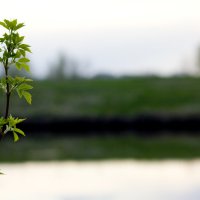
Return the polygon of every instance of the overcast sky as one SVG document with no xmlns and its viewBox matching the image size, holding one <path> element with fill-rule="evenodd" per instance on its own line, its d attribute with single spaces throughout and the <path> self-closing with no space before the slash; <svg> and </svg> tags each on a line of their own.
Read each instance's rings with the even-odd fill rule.
<svg viewBox="0 0 200 200">
<path fill-rule="evenodd" d="M 32 1 L 18 0 L 1 1 L 1 21 L 5 18 L 10 19 L 17 18 L 20 22 L 24 22 L 26 26 L 20 33 L 26 36 L 26 42 L 32 46 L 33 55 L 31 55 L 32 63 L 32 68 L 35 74 L 42 76 L 47 72 L 50 64 L 55 63 L 56 59 L 60 53 L 66 54 L 70 57 L 74 58 L 85 65 L 85 73 L 91 74 L 100 73 L 110 73 L 118 75 L 129 74 L 154 73 L 167 75 L 180 72 L 185 65 L 191 65 L 196 49 L 200 43 L 200 0 L 36 0 Z"/>
</svg>

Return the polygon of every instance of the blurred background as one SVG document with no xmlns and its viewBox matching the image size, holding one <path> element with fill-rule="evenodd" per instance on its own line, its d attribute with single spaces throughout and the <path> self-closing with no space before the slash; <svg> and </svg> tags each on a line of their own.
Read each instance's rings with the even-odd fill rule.
<svg viewBox="0 0 200 200">
<path fill-rule="evenodd" d="M 28 76 L 34 79 L 32 92 L 33 102 L 31 106 L 14 96 L 11 103 L 11 112 L 15 116 L 27 117 L 26 122 L 21 126 L 28 136 L 21 139 L 17 144 L 12 142 L 12 137 L 7 137 L 0 145 L 0 168 L 8 175 L 0 177 L 0 190 L 3 200 L 19 199 L 64 200 L 111 200 L 134 199 L 138 200 L 189 199 L 195 200 L 200 198 L 200 48 L 200 14 L 199 10 L 200 2 L 196 0 L 139 0 L 83 0 L 48 0 L 38 1 L 10 0 L 1 3 L 1 19 L 17 19 L 26 25 L 20 33 L 26 36 L 25 43 L 30 44 L 33 53 L 29 55 L 32 73 L 28 74 L 22 71 L 20 75 Z M 0 106 L 0 113 L 4 112 L 5 99 L 1 91 Z M 10 74 L 16 75 L 17 71 L 13 69 Z M 19 181 L 24 184 L 22 193 L 21 188 Z M 0 29 L 0 34 L 4 33 L 4 29 Z M 13 193 L 9 193 L 11 186 Z M 4 72 L 0 70 L 0 76 Z"/>
</svg>

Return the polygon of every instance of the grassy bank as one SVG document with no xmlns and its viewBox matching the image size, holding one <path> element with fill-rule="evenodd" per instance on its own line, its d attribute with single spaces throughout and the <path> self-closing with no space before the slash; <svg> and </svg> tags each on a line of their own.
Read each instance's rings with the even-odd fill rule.
<svg viewBox="0 0 200 200">
<path fill-rule="evenodd" d="M 33 106 L 26 105 L 25 101 L 20 102 L 16 99 L 13 99 L 11 108 L 16 114 L 33 116 L 35 115 L 72 116 L 103 116 L 126 115 L 130 116 L 140 113 L 164 113 L 183 114 L 200 113 L 200 79 L 187 77 L 183 78 L 165 78 L 146 77 L 141 78 L 102 79 L 82 80 L 50 81 L 34 81 L 33 100 Z M 3 106 L 2 97 L 0 100 L 1 112 Z"/>
<path fill-rule="evenodd" d="M 0 144 L 0 162 L 12 162 L 35 161 L 67 160 L 90 160 L 113 159 L 145 159 L 149 160 L 154 159 L 193 159 L 200 158 L 200 137 L 192 137 L 186 136 L 180 137 L 168 136 L 145 138 L 129 135 L 116 137 L 112 136 L 106 136 L 102 137 L 98 136 L 88 137 L 53 137 L 28 138 L 24 138 L 17 144 L 7 139 Z"/>
</svg>

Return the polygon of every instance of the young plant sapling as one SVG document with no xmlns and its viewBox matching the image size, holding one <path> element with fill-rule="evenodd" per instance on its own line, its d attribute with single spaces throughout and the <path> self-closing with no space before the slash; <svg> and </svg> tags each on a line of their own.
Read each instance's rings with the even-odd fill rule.
<svg viewBox="0 0 200 200">
<path fill-rule="evenodd" d="M 25 136 L 25 134 L 22 130 L 17 127 L 17 125 L 26 120 L 18 117 L 14 117 L 9 113 L 10 99 L 13 93 L 16 92 L 20 98 L 24 98 L 27 102 L 27 103 L 31 104 L 32 98 L 30 91 L 33 87 L 30 85 L 31 79 L 24 77 L 17 76 L 13 77 L 9 75 L 9 68 L 15 67 L 19 70 L 24 70 L 30 73 L 30 68 L 28 64 L 30 61 L 26 56 L 27 53 L 31 53 L 30 46 L 23 43 L 25 37 L 20 35 L 17 31 L 23 27 L 24 27 L 24 23 L 18 23 L 17 19 L 11 20 L 4 19 L 3 21 L 0 21 L 0 26 L 4 28 L 5 32 L 0 38 L 0 67 L 3 67 L 3 75 L 0 80 L 0 87 L 3 91 L 5 95 L 5 111 L 4 116 L 0 116 L 0 140 L 2 140 L 7 133 L 12 133 L 14 138 L 15 142 L 19 140 L 19 135 Z"/>
</svg>

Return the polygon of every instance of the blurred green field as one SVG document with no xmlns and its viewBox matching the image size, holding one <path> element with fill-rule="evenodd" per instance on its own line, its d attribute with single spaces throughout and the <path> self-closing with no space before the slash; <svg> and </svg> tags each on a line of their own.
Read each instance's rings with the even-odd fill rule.
<svg viewBox="0 0 200 200">
<path fill-rule="evenodd" d="M 24 101 L 20 101 L 16 98 L 12 99 L 11 105 L 11 109 L 16 115 L 35 116 L 39 115 L 66 116 L 125 116 L 123 115 L 132 116 L 140 113 L 175 114 L 191 114 L 200 113 L 200 78 L 184 77 L 163 78 L 149 77 L 139 77 L 137 78 L 103 79 L 91 79 L 87 80 L 83 79 L 68 80 L 62 81 L 52 81 L 48 80 L 40 81 L 34 81 L 33 100 L 32 106 L 27 105 Z M 0 99 L 1 112 L 3 112 L 3 98 Z"/>
<path fill-rule="evenodd" d="M 32 117 L 40 115 L 45 116 L 116 116 L 132 116 L 143 113 L 168 114 L 200 114 L 200 78 L 184 77 L 163 78 L 149 77 L 140 77 L 136 78 L 106 79 L 93 79 L 85 80 L 77 79 L 73 80 L 57 81 L 43 80 L 45 81 L 34 81 L 33 100 L 32 106 L 27 105 L 24 101 L 20 101 L 16 98 L 12 99 L 11 105 L 11 109 L 17 115 Z M 14 162 L 34 160 L 79 160 L 102 159 L 194 159 L 200 157 L 200 136 L 181 136 L 177 137 L 171 135 L 151 137 L 137 137 L 130 133 L 119 136 L 110 135 L 108 136 L 100 136 L 96 135 L 89 137 L 75 137 L 70 136 L 66 137 L 53 137 L 54 133 L 45 138 L 42 134 L 39 138 L 30 136 L 35 133 L 28 133 L 27 137 L 23 138 L 16 144 L 6 138 L 0 145 L 0 162 Z M 0 99 L 1 110 L 3 113 L 3 98 Z"/>
<path fill-rule="evenodd" d="M 36 138 L 32 138 L 30 135 L 26 138 L 22 138 L 18 143 L 13 143 L 12 139 L 6 138 L 0 145 L 0 162 L 13 162 L 36 161 L 68 160 L 89 160 L 122 159 L 143 159 L 147 160 L 158 159 L 196 159 L 200 157 L 200 137 L 185 136 L 179 137 L 165 135 L 167 136 L 149 137 L 144 138 L 142 137 L 137 137 L 131 134 L 127 135 L 127 133 L 123 136 L 115 136 L 111 135 L 105 136 L 79 137 L 54 137 L 52 136 Z"/>
</svg>

